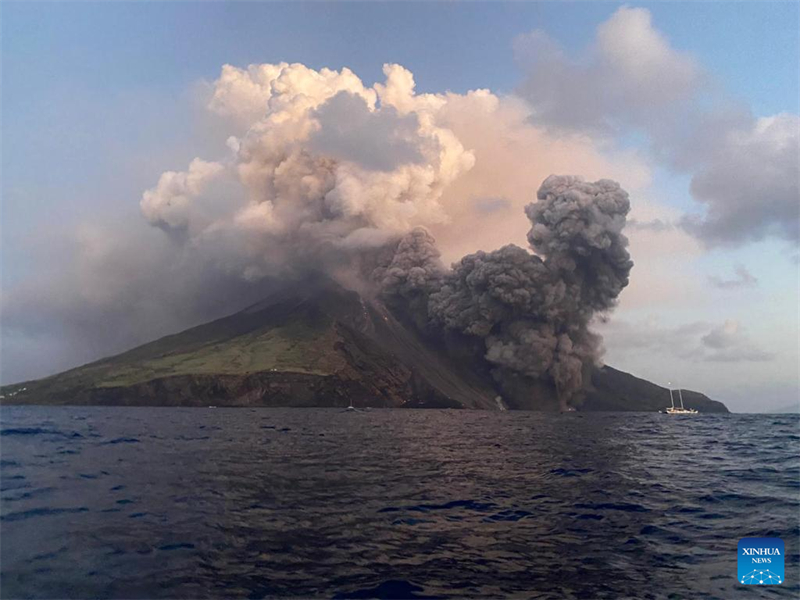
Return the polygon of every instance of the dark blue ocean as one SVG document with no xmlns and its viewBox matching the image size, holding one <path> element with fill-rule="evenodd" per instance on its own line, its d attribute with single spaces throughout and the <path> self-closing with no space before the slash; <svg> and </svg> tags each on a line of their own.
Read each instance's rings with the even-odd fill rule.
<svg viewBox="0 0 800 600">
<path fill-rule="evenodd" d="M 655 414 L 554 414 L 419 410 L 378 410 L 350 413 L 334 409 L 211 409 L 3 407 L 0 413 L 2 501 L 0 508 L 0 595 L 4 598 L 468 598 L 796 598 L 800 596 L 800 424 L 796 415 L 705 415 L 678 418 Z M 738 539 L 752 536 L 781 537 L 786 543 L 786 582 L 779 586 L 742 586 L 736 580 Z"/>
</svg>

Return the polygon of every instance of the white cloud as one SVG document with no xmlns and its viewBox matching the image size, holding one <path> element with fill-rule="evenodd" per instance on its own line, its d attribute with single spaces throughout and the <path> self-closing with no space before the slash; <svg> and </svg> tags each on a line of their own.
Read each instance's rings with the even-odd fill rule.
<svg viewBox="0 0 800 600">
<path fill-rule="evenodd" d="M 598 27 L 596 37 L 586 56 L 577 60 L 570 59 L 561 48 L 540 29 L 515 39 L 515 55 L 528 74 L 519 92 L 533 104 L 535 121 L 559 128 L 581 131 L 610 131 L 629 125 L 649 125 L 666 107 L 690 98 L 704 83 L 704 74 L 692 57 L 673 48 L 662 34 L 653 27 L 649 11 L 645 9 L 622 7 Z"/>
<path fill-rule="evenodd" d="M 756 362 L 771 361 L 775 354 L 762 350 L 750 338 L 744 328 L 737 320 L 727 320 L 722 323 L 694 322 L 679 326 L 666 327 L 661 325 L 657 319 L 651 317 L 646 320 L 633 323 L 617 319 L 600 326 L 607 347 L 613 347 L 616 357 L 623 357 L 647 350 L 650 355 L 667 354 L 683 360 L 710 362 Z"/>
<path fill-rule="evenodd" d="M 800 242 L 800 116 L 793 114 L 781 114 L 759 119 L 711 86 L 711 79 L 692 56 L 673 47 L 667 38 L 654 27 L 648 9 L 622 7 L 597 28 L 596 37 L 584 56 L 571 58 L 541 30 L 517 38 L 515 46 L 518 59 L 528 73 L 518 92 L 533 105 L 533 122 L 560 132 L 606 134 L 645 133 L 653 156 L 670 168 L 689 172 L 692 176 L 691 193 L 700 204 L 697 212 L 678 220 L 681 226 L 708 246 L 724 244 L 737 245 L 770 237 Z"/>
<path fill-rule="evenodd" d="M 692 181 L 691 188 L 693 196 L 706 207 L 706 215 L 690 217 L 684 221 L 686 228 L 711 244 L 736 244 L 748 241 L 756 241 L 769 236 L 800 242 L 800 117 L 792 114 L 781 114 L 772 117 L 755 120 L 739 128 L 724 132 L 706 154 L 706 161 L 701 164 Z"/>
<path fill-rule="evenodd" d="M 248 125 L 257 120 L 266 112 L 271 95 L 271 83 L 275 80 L 282 70 L 288 67 L 287 63 L 251 65 L 246 69 L 241 69 L 227 64 L 223 65 L 220 76 L 214 86 L 213 95 L 209 101 L 209 108 L 218 114 L 232 117 Z"/>
<path fill-rule="evenodd" d="M 221 238 L 244 237 L 240 248 L 263 247 L 257 264 L 246 264 L 249 273 L 271 271 L 263 261 L 286 261 L 286 251 L 273 251 L 273 245 L 290 238 L 306 252 L 320 244 L 353 250 L 361 239 L 367 244 L 421 225 L 432 228 L 449 260 L 470 251 L 495 248 L 510 242 L 524 243 L 528 225 L 522 211 L 542 181 L 552 173 L 576 173 L 588 179 L 614 178 L 635 195 L 650 181 L 647 164 L 632 152 L 608 152 L 588 136 L 554 137 L 531 124 L 528 106 L 513 97 L 502 98 L 484 89 L 461 94 L 416 94 L 413 74 L 399 65 L 384 65 L 385 82 L 368 87 L 348 69 L 315 71 L 299 64 L 274 65 L 250 65 L 246 70 L 225 65 L 209 99 L 209 109 L 246 127 L 246 134 L 229 136 L 226 145 L 231 155 L 212 173 L 219 181 L 216 187 L 204 186 L 207 163 L 196 161 L 186 173 L 166 172 L 157 186 L 143 195 L 142 209 L 149 221 L 165 228 L 188 231 L 193 244 L 219 245 Z M 502 210 L 487 211 L 480 199 L 503 198 Z M 223 242 L 228 251 L 236 246 Z"/>
<path fill-rule="evenodd" d="M 223 172 L 224 168 L 220 163 L 209 162 L 196 158 L 191 162 L 187 171 L 183 172 L 168 171 L 162 174 L 155 188 L 145 192 L 141 201 L 141 209 L 144 216 L 150 223 L 166 229 L 181 229 L 187 227 L 194 211 L 193 202 L 206 188 L 209 183 Z"/>
</svg>

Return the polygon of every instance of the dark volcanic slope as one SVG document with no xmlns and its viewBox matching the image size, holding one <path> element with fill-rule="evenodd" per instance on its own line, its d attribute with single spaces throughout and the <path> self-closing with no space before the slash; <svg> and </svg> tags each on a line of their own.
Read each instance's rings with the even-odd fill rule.
<svg viewBox="0 0 800 600">
<path fill-rule="evenodd" d="M 412 406 L 494 408 L 495 391 L 486 383 L 445 356 L 429 348 L 412 329 L 402 326 L 383 306 L 368 304 L 357 294 L 325 281 L 311 286 L 307 283 L 277 294 L 241 312 L 144 345 L 124 353 L 47 378 L 4 388 L 4 403 L 160 405 L 223 405 L 346 406 L 351 399 L 358 406 Z"/>
<path fill-rule="evenodd" d="M 379 302 L 367 302 L 357 294 L 322 278 L 278 293 L 238 313 L 144 345 L 124 353 L 47 378 L 2 388 L 3 403 L 42 404 L 301 406 L 346 406 L 351 399 L 356 406 L 397 407 L 440 407 L 497 409 L 495 383 L 488 374 L 478 371 L 466 361 L 457 360 L 399 320 Z M 592 386 L 581 410 L 657 410 L 669 404 L 668 390 L 608 367 L 594 373 Z M 505 401 L 511 408 L 549 410 L 556 408 L 552 391 L 541 385 L 517 391 L 516 398 Z M 706 412 L 726 412 L 725 406 L 694 392 L 684 392 L 686 404 Z"/>
<path fill-rule="evenodd" d="M 662 410 L 670 405 L 669 390 L 609 366 L 606 366 L 593 372 L 592 377 L 592 389 L 580 410 L 601 411 L 610 411 L 631 410 L 654 411 Z M 718 413 L 725 413 L 729 412 L 723 403 L 712 400 L 703 394 L 683 389 L 682 394 L 685 408 L 695 408 L 701 412 Z M 677 392 L 673 392 L 676 404 L 678 401 Z"/>
</svg>

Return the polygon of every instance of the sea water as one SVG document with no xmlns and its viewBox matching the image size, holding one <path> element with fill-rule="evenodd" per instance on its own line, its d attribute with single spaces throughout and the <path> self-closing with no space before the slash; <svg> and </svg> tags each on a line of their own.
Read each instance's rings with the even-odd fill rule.
<svg viewBox="0 0 800 600">
<path fill-rule="evenodd" d="M 0 413 L 2 500 L 0 507 L 0 594 L 4 598 L 257 598 L 287 596 L 338 598 L 452 598 L 475 597 L 577 598 L 673 598 L 798 597 L 800 590 L 798 551 L 800 496 L 800 437 L 798 415 L 703 415 L 680 417 L 644 413 L 562 414 L 437 410 L 233 409 L 3 407 Z M 779 537 L 785 541 L 786 580 L 782 585 L 756 588 L 737 583 L 737 543 L 741 537 Z"/>
</svg>

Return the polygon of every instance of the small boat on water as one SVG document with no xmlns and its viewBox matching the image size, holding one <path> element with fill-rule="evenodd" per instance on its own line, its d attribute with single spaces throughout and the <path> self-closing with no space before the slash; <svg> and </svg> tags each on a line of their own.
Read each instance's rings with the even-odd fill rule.
<svg viewBox="0 0 800 600">
<path fill-rule="evenodd" d="M 676 415 L 693 415 L 698 413 L 697 409 L 685 408 L 684 406 L 682 396 L 682 392 L 680 388 L 677 390 L 679 397 L 680 407 L 675 406 L 672 388 L 670 386 L 669 392 L 670 394 L 671 406 L 660 412 L 663 414 Z"/>
<path fill-rule="evenodd" d="M 354 407 L 352 400 L 353 399 L 350 399 L 348 407 L 345 409 L 348 411 L 354 411 L 358 410 Z"/>
</svg>

